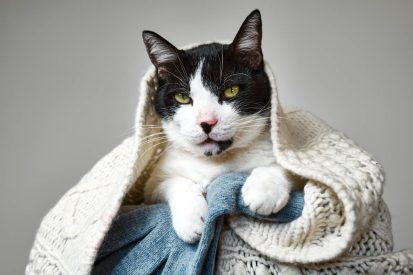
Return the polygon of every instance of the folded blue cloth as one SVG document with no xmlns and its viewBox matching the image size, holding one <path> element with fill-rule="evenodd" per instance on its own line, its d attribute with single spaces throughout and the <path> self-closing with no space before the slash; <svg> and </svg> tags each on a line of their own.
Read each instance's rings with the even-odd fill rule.
<svg viewBox="0 0 413 275">
<path fill-rule="evenodd" d="M 248 175 L 237 173 L 231 173 L 219 177 L 210 184 L 207 194 L 208 212 L 205 222 L 205 228 L 199 242 L 194 244 L 185 243 L 176 234 L 173 228 L 168 205 L 164 204 L 147 205 L 119 214 L 113 223 L 98 253 L 97 259 L 91 273 L 97 275 L 114 274 L 118 275 L 133 274 L 208 274 L 213 274 L 219 238 L 225 215 L 232 214 L 243 214 L 259 219 L 280 223 L 290 222 L 301 215 L 304 204 L 303 192 L 293 192 L 288 203 L 282 210 L 275 214 L 267 216 L 261 216 L 249 210 L 244 204 L 240 191 Z"/>
</svg>

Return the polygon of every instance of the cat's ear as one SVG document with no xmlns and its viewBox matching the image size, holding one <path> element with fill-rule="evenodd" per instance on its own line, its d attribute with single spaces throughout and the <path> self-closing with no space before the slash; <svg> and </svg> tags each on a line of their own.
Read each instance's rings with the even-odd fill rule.
<svg viewBox="0 0 413 275">
<path fill-rule="evenodd" d="M 263 63 L 263 57 L 261 48 L 262 34 L 262 26 L 261 15 L 258 9 L 256 9 L 247 16 L 240 28 L 236 36 L 231 44 L 231 46 L 235 54 L 241 58 L 245 62 L 253 68 L 257 69 L 261 67 Z"/>
<path fill-rule="evenodd" d="M 171 64 L 178 60 L 178 54 L 179 50 L 169 42 L 165 39 L 156 33 L 151 31 L 143 31 L 142 35 L 145 46 L 151 61 L 157 69 L 159 77 L 166 74 L 166 67 Z"/>
</svg>

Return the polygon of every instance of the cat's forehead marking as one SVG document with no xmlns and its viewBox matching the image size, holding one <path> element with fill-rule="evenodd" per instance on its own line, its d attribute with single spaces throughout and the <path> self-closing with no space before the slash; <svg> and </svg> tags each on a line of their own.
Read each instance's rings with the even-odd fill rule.
<svg viewBox="0 0 413 275">
<path fill-rule="evenodd" d="M 198 101 L 202 101 L 206 103 L 213 99 L 215 101 L 217 100 L 217 96 L 213 93 L 212 93 L 208 87 L 204 85 L 204 82 L 202 76 L 202 71 L 204 63 L 204 59 L 201 59 L 198 64 L 197 68 L 193 76 L 190 81 L 190 94 L 194 101 L 194 104 L 201 103 Z"/>
</svg>

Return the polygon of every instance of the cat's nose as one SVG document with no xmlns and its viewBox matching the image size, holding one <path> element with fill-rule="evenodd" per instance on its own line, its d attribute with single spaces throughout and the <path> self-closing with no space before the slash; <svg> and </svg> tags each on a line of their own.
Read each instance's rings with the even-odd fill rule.
<svg viewBox="0 0 413 275">
<path fill-rule="evenodd" d="M 211 131 L 213 126 L 217 124 L 218 120 L 216 118 L 212 118 L 214 119 L 211 119 L 204 121 L 201 122 L 200 125 L 203 130 L 206 134 L 209 134 Z"/>
</svg>

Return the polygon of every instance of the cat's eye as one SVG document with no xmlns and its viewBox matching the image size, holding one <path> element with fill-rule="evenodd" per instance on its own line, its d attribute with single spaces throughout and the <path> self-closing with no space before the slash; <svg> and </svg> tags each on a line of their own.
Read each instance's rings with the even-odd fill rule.
<svg viewBox="0 0 413 275">
<path fill-rule="evenodd" d="M 191 98 L 183 93 L 179 92 L 178 92 L 174 94 L 174 98 L 178 103 L 183 104 L 189 104 L 191 102 Z"/>
<path fill-rule="evenodd" d="M 240 89 L 239 86 L 235 85 L 229 88 L 225 89 L 224 93 L 224 97 L 227 98 L 232 98 L 236 96 L 239 92 Z"/>
</svg>

